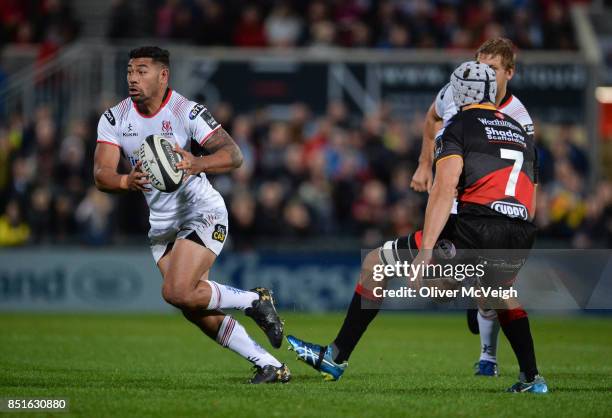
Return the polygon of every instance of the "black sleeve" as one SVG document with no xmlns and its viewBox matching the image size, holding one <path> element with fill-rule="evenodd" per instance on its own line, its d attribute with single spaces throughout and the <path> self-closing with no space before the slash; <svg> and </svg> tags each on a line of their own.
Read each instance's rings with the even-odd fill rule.
<svg viewBox="0 0 612 418">
<path fill-rule="evenodd" d="M 434 157 L 434 162 L 436 163 L 447 156 L 456 155 L 463 157 L 464 153 L 463 123 L 461 115 L 459 114 L 452 118 L 442 132 L 436 139 Z"/>
</svg>

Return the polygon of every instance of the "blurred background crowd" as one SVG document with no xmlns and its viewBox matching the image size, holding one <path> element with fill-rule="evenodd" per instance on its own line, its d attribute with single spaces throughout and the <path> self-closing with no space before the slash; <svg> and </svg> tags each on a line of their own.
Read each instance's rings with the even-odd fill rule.
<svg viewBox="0 0 612 418">
<path fill-rule="evenodd" d="M 284 0 L 113 0 L 106 29 L 106 36 L 114 41 L 135 38 L 155 38 L 206 46 L 267 47 L 283 48 L 297 46 L 324 48 L 333 46 L 389 49 L 396 48 L 475 48 L 488 38 L 502 36 L 512 39 L 520 49 L 572 49 L 576 47 L 569 14 L 569 5 L 576 1 L 530 0 L 473 1 L 461 0 L 320 0 L 308 1 Z M 78 36 L 82 28 L 73 10 L 78 6 L 67 0 L 1 0 L 0 5 L 0 45 L 8 43 L 20 45 L 40 44 L 40 57 L 47 57 Z M 94 8 L 98 0 L 90 2 Z"/>
<path fill-rule="evenodd" d="M 0 5 L 0 47 L 9 44 L 17 46 L 38 46 L 39 52 L 39 59 L 43 60 L 52 56 L 63 46 L 73 41 L 78 37 L 80 30 L 80 24 L 71 7 L 72 2 L 64 0 L 1 0 Z"/>
<path fill-rule="evenodd" d="M 230 211 L 230 246 L 241 249 L 283 244 L 320 246 L 378 246 L 384 238 L 403 235 L 421 225 L 427 195 L 411 192 L 410 181 L 418 160 L 424 115 L 414 113 L 409 120 L 394 118 L 385 104 L 364 117 L 353 116 L 341 102 L 331 103 L 323 114 L 316 113 L 300 102 L 292 105 L 290 115 L 280 120 L 269 115 L 264 108 L 237 114 L 227 102 L 212 108 L 213 114 L 233 136 L 245 154 L 244 166 L 230 175 L 213 177 L 212 181 L 225 198 Z M 520 49 L 574 49 L 575 38 L 569 19 L 569 1 L 533 0 L 470 1 L 378 0 L 279 1 L 207 0 L 113 0 L 106 29 L 107 39 L 114 40 L 146 37 L 207 46 L 328 48 L 333 47 L 475 49 L 486 37 L 508 36 Z M 60 123 L 59 110 L 42 105 L 32 115 L 7 108 L 8 117 L 0 122 L 0 247 L 33 244 L 79 243 L 101 245 L 144 240 L 148 225 L 146 204 L 137 192 L 113 197 L 93 188 L 92 167 L 98 117 L 112 103 L 106 102 L 93 109 L 89 118 Z M 555 244 L 580 248 L 609 247 L 612 243 L 612 183 L 603 180 L 588 188 L 589 167 L 584 126 L 569 124 L 547 124 L 536 121 L 536 134 L 541 167 L 536 219 L 542 240 L 555 239 Z M 40 61 L 48 58 L 78 37 L 82 29 L 69 0 L 0 0 L 0 45 L 36 45 Z M 4 76 L 0 68 L 0 89 Z"/>
<path fill-rule="evenodd" d="M 133 25 L 127 23 L 143 17 L 135 14 L 132 0 L 115 0 L 112 19 L 108 32 L 109 37 L 123 39 L 144 34 L 200 45 L 220 45 L 246 47 L 282 47 L 305 46 L 318 48 L 335 46 L 348 47 L 403 48 L 473 48 L 493 36 L 509 36 L 522 48 L 566 49 L 575 47 L 567 8 L 569 2 L 544 0 L 467 1 L 463 0 L 343 0 L 285 1 L 263 0 L 257 1 L 235 0 L 147 0 L 149 15 L 144 17 L 144 25 L 136 31 Z"/>
<path fill-rule="evenodd" d="M 423 115 L 415 115 L 408 121 L 394 119 L 384 106 L 363 118 L 353 118 L 341 102 L 331 103 L 325 114 L 315 115 L 302 103 L 294 103 L 289 118 L 273 121 L 263 109 L 247 114 L 235 114 L 230 104 L 222 102 L 212 113 L 232 135 L 244 153 L 244 165 L 230 175 L 212 177 L 212 182 L 225 198 L 230 212 L 231 247 L 247 250 L 262 245 L 338 245 L 344 240 L 352 245 L 377 246 L 385 238 L 405 235 L 422 224 L 426 195 L 412 192 L 409 184 L 419 156 Z M 0 245 L 79 243 L 98 245 L 143 240 L 148 227 L 146 204 L 139 192 L 113 196 L 99 192 L 92 186 L 92 167 L 97 121 L 106 104 L 93 112 L 90 120 L 74 120 L 63 129 L 55 123 L 52 109 L 42 106 L 31 118 L 15 112 L 0 130 L 0 200 L 3 204 L 0 219 Z M 536 221 L 540 229 L 540 239 L 555 238 L 558 245 L 586 248 L 612 245 L 612 183 L 603 180 L 589 193 L 586 180 L 590 167 L 583 147 L 584 133 L 580 126 L 540 124 L 536 123 L 536 134 L 541 165 Z"/>
</svg>

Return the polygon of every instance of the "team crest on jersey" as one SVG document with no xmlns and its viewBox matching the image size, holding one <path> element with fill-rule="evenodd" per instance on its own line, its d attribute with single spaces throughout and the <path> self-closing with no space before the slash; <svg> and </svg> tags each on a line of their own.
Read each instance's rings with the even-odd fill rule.
<svg viewBox="0 0 612 418">
<path fill-rule="evenodd" d="M 227 231 L 225 226 L 220 224 L 216 224 L 212 236 L 213 239 L 222 243 L 224 242 L 226 237 Z"/>
<path fill-rule="evenodd" d="M 165 120 L 163 121 L 162 122 L 162 136 L 173 136 L 173 133 L 171 123 L 169 120 Z"/>
<path fill-rule="evenodd" d="M 191 110 L 189 114 L 189 118 L 190 120 L 194 120 L 203 109 L 205 109 L 205 106 L 201 104 L 196 104 Z"/>
<path fill-rule="evenodd" d="M 104 113 L 104 115 L 108 121 L 112 126 L 115 126 L 116 122 L 116 120 L 111 110 L 109 109 L 107 109 Z"/>
</svg>

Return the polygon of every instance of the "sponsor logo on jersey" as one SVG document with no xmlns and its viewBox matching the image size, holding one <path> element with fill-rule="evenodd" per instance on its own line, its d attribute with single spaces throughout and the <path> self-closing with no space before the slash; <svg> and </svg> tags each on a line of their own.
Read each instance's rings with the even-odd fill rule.
<svg viewBox="0 0 612 418">
<path fill-rule="evenodd" d="M 194 120 L 203 109 L 205 109 L 205 106 L 201 104 L 196 104 L 191 110 L 189 114 L 189 118 L 190 120 Z"/>
<path fill-rule="evenodd" d="M 201 114 L 201 118 L 205 121 L 211 130 L 216 128 L 219 124 L 208 110 L 209 109 L 204 109 Z"/>
<path fill-rule="evenodd" d="M 520 133 L 509 130 L 504 130 L 487 127 L 486 126 L 485 131 L 488 140 L 493 141 L 502 141 L 515 144 L 520 146 L 526 149 L 525 137 Z"/>
<path fill-rule="evenodd" d="M 502 201 L 496 201 L 491 204 L 491 208 L 499 213 L 500 213 L 511 218 L 517 218 L 525 220 L 529 219 L 528 218 L 528 213 L 527 209 L 524 205 L 520 204 L 511 203 Z"/>
<path fill-rule="evenodd" d="M 220 224 L 216 224 L 212 236 L 213 239 L 222 243 L 225 241 L 227 231 L 225 226 Z"/>
<path fill-rule="evenodd" d="M 534 135 L 535 129 L 533 124 L 528 124 L 523 127 L 527 135 Z"/>
<path fill-rule="evenodd" d="M 126 131 L 122 133 L 124 137 L 133 137 L 138 136 L 138 133 L 133 130 L 133 127 L 131 123 L 129 123 L 127 127 L 127 131 Z"/>
<path fill-rule="evenodd" d="M 497 116 L 499 114 L 502 120 L 498 119 L 477 118 L 481 124 L 486 126 L 503 127 L 509 128 L 520 133 L 521 132 L 521 128 L 515 124 L 510 121 L 505 120 L 502 114 L 498 112 L 494 114 Z"/>
<path fill-rule="evenodd" d="M 116 122 L 116 120 L 111 110 L 109 109 L 107 109 L 103 114 L 111 125 L 114 126 L 115 126 Z"/>
<path fill-rule="evenodd" d="M 173 136 L 173 133 L 171 123 L 169 120 L 166 120 L 162 121 L 162 131 L 161 136 L 167 137 L 169 136 Z"/>
<path fill-rule="evenodd" d="M 133 151 L 131 155 L 127 155 L 127 157 L 132 167 L 135 167 L 137 164 L 139 160 L 139 149 L 137 149 Z"/>
</svg>

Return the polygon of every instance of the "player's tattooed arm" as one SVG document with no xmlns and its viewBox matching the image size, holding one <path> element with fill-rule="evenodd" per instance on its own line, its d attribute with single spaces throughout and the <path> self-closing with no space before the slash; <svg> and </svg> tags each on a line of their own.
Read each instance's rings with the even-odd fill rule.
<svg viewBox="0 0 612 418">
<path fill-rule="evenodd" d="M 230 158 L 226 160 L 223 158 L 223 165 L 228 165 L 230 169 L 238 168 L 242 165 L 243 159 L 242 152 L 231 136 L 223 128 L 220 128 L 202 145 L 211 158 L 218 153 L 226 154 Z M 210 167 L 205 171 L 210 172 L 211 167 Z"/>
<path fill-rule="evenodd" d="M 243 161 L 242 152 L 231 136 L 222 128 L 218 128 L 206 141 L 202 146 L 208 155 L 197 157 L 190 153 L 178 148 L 174 149 L 182 155 L 183 160 L 177 164 L 177 168 L 185 170 L 187 174 L 196 175 L 203 172 L 210 174 L 220 174 L 228 172 L 241 166 Z"/>
</svg>

